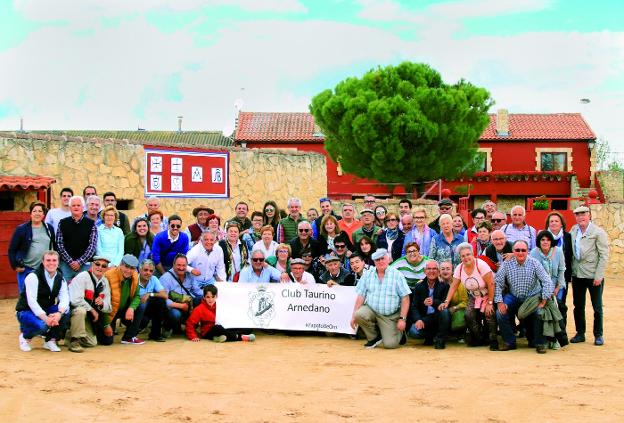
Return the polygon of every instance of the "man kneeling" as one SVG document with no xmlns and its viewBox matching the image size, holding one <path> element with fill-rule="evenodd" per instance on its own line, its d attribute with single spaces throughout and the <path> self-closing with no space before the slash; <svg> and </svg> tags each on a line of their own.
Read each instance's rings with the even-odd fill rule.
<svg viewBox="0 0 624 423">
<path fill-rule="evenodd" d="M 368 341 L 364 348 L 374 348 L 383 342 L 385 348 L 398 348 L 406 325 L 406 319 L 409 309 L 409 298 L 410 290 L 404 277 L 398 270 L 388 267 L 390 259 L 386 249 L 378 249 L 372 256 L 376 267 L 365 273 L 356 288 L 357 297 L 351 322 L 351 326 L 355 329 L 356 323 L 363 329 Z"/>
<path fill-rule="evenodd" d="M 92 260 L 91 268 L 76 275 L 69 286 L 71 313 L 70 339 L 69 350 L 78 353 L 83 353 L 83 347 L 94 347 L 99 343 L 103 345 L 111 345 L 113 341 L 113 331 L 110 325 L 110 318 L 109 314 L 112 310 L 111 303 L 111 296 L 109 283 L 104 274 L 108 267 L 109 260 L 102 256 L 95 256 Z"/>
<path fill-rule="evenodd" d="M 242 335 L 233 330 L 224 329 L 221 325 L 216 325 L 216 305 L 218 289 L 213 285 L 208 285 L 203 288 L 203 298 L 200 304 L 195 308 L 186 322 L 185 329 L 188 339 L 194 342 L 199 342 L 201 338 L 213 340 L 215 342 L 222 342 L 245 341 L 250 342 L 255 340 L 255 335 L 251 334 L 247 335 Z M 197 328 L 200 324 L 200 332 L 198 337 Z"/>
</svg>

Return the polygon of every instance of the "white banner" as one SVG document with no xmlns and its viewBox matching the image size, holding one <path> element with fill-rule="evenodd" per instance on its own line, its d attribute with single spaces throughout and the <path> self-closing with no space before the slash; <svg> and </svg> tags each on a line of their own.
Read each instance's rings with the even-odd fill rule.
<svg viewBox="0 0 624 423">
<path fill-rule="evenodd" d="M 351 334 L 355 333 L 350 324 L 354 306 L 357 295 L 354 287 L 349 287 L 336 285 L 330 288 L 323 284 L 305 285 L 294 283 L 235 283 L 221 282 L 216 284 L 218 291 L 217 322 L 226 328 L 252 328 L 332 332 Z"/>
</svg>

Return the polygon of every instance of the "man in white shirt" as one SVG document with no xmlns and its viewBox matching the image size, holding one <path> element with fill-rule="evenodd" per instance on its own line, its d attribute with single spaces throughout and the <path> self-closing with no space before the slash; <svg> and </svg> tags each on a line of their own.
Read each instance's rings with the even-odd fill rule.
<svg viewBox="0 0 624 423">
<path fill-rule="evenodd" d="M 187 255 L 189 265 L 188 267 L 189 271 L 198 270 L 201 274 L 195 278 L 202 289 L 206 285 L 227 280 L 223 256 L 223 250 L 216 242 L 216 235 L 212 232 L 203 232 L 200 237 L 200 241 L 195 246 L 191 248 Z"/>
<path fill-rule="evenodd" d="M 292 282 L 304 284 L 315 284 L 316 282 L 312 274 L 305 271 L 305 263 L 304 259 L 300 258 L 296 258 L 291 260 L 290 266 L 291 268 L 290 279 L 291 277 Z"/>
<path fill-rule="evenodd" d="M 18 320 L 20 324 L 19 346 L 22 351 L 28 352 L 32 349 L 30 342 L 34 336 L 45 336 L 44 348 L 54 352 L 61 352 L 56 342 L 67 326 L 69 318 L 67 311 L 69 307 L 69 297 L 67 284 L 62 275 L 58 270 L 59 264 L 59 254 L 54 251 L 45 251 L 42 260 L 43 266 L 27 276 L 25 280 L 25 289 L 20 295 L 16 308 Z"/>
<path fill-rule="evenodd" d="M 73 195 L 73 189 L 66 187 L 62 189 L 60 194 L 61 200 L 61 207 L 57 208 L 50 209 L 46 215 L 45 222 L 53 226 L 54 231 L 56 233 L 60 220 L 71 215 L 69 204 L 70 199 Z"/>
</svg>

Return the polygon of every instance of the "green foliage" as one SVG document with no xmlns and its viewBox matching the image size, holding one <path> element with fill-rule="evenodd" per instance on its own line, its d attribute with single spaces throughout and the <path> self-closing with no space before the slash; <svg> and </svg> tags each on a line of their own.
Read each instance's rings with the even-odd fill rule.
<svg viewBox="0 0 624 423">
<path fill-rule="evenodd" d="M 444 84 L 439 73 L 425 64 L 405 62 L 397 66 L 390 66 L 369 71 L 361 78 L 348 78 L 339 83 L 334 90 L 325 90 L 312 99 L 310 110 L 326 137 L 325 148 L 332 159 L 340 162 L 344 171 L 362 177 L 374 179 L 386 183 L 401 183 L 406 186 L 416 182 L 445 178 L 454 178 L 460 175 L 471 176 L 483 164 L 477 155 L 478 139 L 489 122 L 487 111 L 493 103 L 487 90 L 475 86 L 463 80 L 453 85 Z"/>
</svg>

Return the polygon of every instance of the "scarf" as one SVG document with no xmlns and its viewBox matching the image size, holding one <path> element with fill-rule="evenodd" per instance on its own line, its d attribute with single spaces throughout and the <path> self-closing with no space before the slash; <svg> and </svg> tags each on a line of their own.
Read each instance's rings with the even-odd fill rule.
<svg viewBox="0 0 624 423">
<path fill-rule="evenodd" d="M 390 228 L 386 229 L 386 236 L 387 240 L 391 241 L 396 239 L 398 236 L 399 232 L 398 227 L 393 230 L 389 229 Z"/>
<path fill-rule="evenodd" d="M 554 234 L 550 229 L 548 231 L 552 234 L 554 238 L 557 243 L 556 245 L 561 248 L 563 247 L 564 237 L 563 238 L 564 233 L 563 229 L 561 229 L 558 235 Z"/>
</svg>

